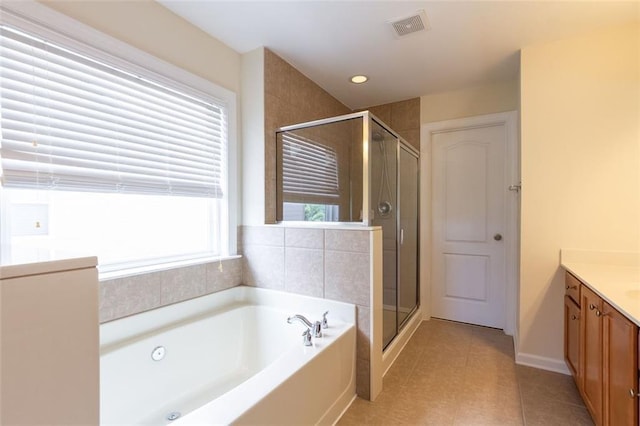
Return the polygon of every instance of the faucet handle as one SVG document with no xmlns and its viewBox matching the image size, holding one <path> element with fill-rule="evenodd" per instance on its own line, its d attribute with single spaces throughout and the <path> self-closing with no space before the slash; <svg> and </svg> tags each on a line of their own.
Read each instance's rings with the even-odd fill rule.
<svg viewBox="0 0 640 426">
<path fill-rule="evenodd" d="M 316 321 L 313 325 L 313 337 L 318 338 L 322 337 L 321 324 L 321 322 L 320 321 Z"/>
<path fill-rule="evenodd" d="M 326 329 L 327 327 L 328 329 L 328 324 L 327 315 L 329 312 L 330 311 L 326 311 L 322 316 L 322 328 Z"/>
<path fill-rule="evenodd" d="M 312 346 L 312 339 L 311 330 L 307 328 L 303 333 L 302 335 L 303 339 L 303 342 L 304 346 Z"/>
</svg>

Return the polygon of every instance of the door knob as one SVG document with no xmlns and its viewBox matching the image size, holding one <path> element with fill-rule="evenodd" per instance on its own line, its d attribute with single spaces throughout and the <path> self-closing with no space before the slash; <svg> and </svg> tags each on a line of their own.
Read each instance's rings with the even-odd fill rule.
<svg viewBox="0 0 640 426">
<path fill-rule="evenodd" d="M 493 238 L 494 238 L 494 240 L 498 241 L 502 240 L 502 235 L 498 233 L 496 234 L 495 234 Z"/>
</svg>

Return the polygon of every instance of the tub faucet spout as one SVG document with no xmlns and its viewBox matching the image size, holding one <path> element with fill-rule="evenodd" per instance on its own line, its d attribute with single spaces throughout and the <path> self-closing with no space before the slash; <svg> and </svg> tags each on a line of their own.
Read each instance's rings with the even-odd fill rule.
<svg viewBox="0 0 640 426">
<path fill-rule="evenodd" d="M 313 337 L 322 337 L 322 330 L 321 332 L 322 325 L 320 321 L 316 321 L 315 323 L 311 323 L 308 319 L 301 315 L 297 314 L 290 317 L 286 321 L 290 324 L 294 322 L 294 321 L 298 321 L 302 323 L 310 329 L 313 333 Z"/>
</svg>

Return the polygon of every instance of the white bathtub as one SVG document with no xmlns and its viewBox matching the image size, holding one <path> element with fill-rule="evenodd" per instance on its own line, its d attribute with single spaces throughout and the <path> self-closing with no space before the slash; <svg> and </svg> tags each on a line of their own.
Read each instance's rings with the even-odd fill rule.
<svg viewBox="0 0 640 426">
<path fill-rule="evenodd" d="M 101 410 L 101 425 L 147 424 L 151 425 L 284 424 L 301 425 L 334 423 L 355 397 L 356 314 L 354 305 L 262 289 L 241 286 L 221 292 L 103 324 L 100 329 L 101 353 L 100 370 Z M 300 323 L 288 324 L 285 319 L 294 314 L 302 314 L 313 321 L 321 319 L 322 312 L 329 310 L 329 325 L 322 338 L 313 338 L 313 346 L 304 347 L 301 335 L 305 328 Z M 159 347 L 164 348 L 164 357 L 158 361 L 152 359 L 152 352 Z M 173 422 L 166 418 L 172 413 L 181 413 Z"/>
</svg>

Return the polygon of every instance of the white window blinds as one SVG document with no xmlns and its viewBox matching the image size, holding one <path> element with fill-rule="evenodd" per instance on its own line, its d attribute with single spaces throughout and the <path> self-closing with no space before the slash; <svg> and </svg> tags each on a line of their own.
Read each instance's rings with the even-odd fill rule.
<svg viewBox="0 0 640 426">
<path fill-rule="evenodd" d="M 3 26 L 0 33 L 0 112 L 2 184 L 9 187 L 64 189 L 70 190 L 182 195 L 218 198 L 222 197 L 227 131 L 226 111 L 224 105 L 198 99 L 70 51 L 64 48 Z"/>
<path fill-rule="evenodd" d="M 282 167 L 283 196 L 286 201 L 296 199 L 301 196 L 310 199 L 339 198 L 338 164 L 336 152 L 330 147 L 288 132 L 281 133 L 283 150 Z"/>
</svg>

